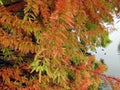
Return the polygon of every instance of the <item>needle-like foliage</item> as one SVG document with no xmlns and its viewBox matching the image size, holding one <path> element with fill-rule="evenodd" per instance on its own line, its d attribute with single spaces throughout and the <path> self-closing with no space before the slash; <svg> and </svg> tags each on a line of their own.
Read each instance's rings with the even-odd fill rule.
<svg viewBox="0 0 120 90">
<path fill-rule="evenodd" d="M 106 69 L 106 65 L 101 62 L 96 60 L 94 56 L 88 55 L 86 54 L 88 49 L 92 49 L 94 50 L 96 46 L 101 46 L 105 47 L 110 41 L 108 38 L 108 30 L 104 26 L 103 22 L 112 22 L 113 20 L 112 13 L 119 15 L 120 5 L 120 0 L 0 0 L 0 90 L 31 90 L 97 90 L 101 84 L 101 77 L 109 81 L 113 86 L 116 85 L 120 86 L 119 79 L 114 78 L 106 76 L 107 75 L 102 74 Z"/>
</svg>

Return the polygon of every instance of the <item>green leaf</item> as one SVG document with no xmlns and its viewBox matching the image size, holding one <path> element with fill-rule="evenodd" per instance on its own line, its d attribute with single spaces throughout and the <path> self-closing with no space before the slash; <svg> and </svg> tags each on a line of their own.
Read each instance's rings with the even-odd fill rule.
<svg viewBox="0 0 120 90">
<path fill-rule="evenodd" d="M 98 27 L 97 26 L 95 23 L 88 21 L 86 23 L 86 28 L 89 30 L 94 30 Z"/>
<path fill-rule="evenodd" d="M 4 5 L 3 4 L 2 0 L 0 0 L 0 6 Z"/>
</svg>

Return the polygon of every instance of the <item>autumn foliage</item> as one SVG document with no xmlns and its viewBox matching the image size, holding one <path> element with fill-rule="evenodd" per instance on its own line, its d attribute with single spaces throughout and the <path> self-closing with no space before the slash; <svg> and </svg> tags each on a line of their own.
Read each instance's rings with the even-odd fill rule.
<svg viewBox="0 0 120 90">
<path fill-rule="evenodd" d="M 111 85 L 115 88 L 115 87 L 120 88 L 120 80 L 115 78 L 104 75 L 103 72 L 107 69 L 106 65 L 101 62 L 96 60 L 94 56 L 87 55 L 87 50 L 90 49 L 94 50 L 96 46 L 101 46 L 105 47 L 110 41 L 108 37 L 108 33 L 107 29 L 103 25 L 104 22 L 111 22 L 113 21 L 111 13 L 116 13 L 118 16 L 120 8 L 119 0 L 0 0 L 0 43 L 0 90 L 60 90 L 97 90 L 102 82 L 102 77 L 106 82 L 106 80 L 110 81 Z"/>
</svg>

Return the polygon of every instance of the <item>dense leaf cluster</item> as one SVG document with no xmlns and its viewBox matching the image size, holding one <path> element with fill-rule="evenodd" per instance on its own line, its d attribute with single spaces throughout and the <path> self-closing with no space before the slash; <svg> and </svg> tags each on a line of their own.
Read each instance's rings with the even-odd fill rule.
<svg viewBox="0 0 120 90">
<path fill-rule="evenodd" d="M 110 41 L 108 38 L 108 33 L 107 29 L 103 25 L 104 22 L 111 22 L 113 21 L 111 13 L 115 13 L 115 9 L 117 14 L 119 14 L 120 7 L 118 4 L 120 1 L 118 0 L 0 0 L 0 89 L 17 90 L 59 90 L 98 90 L 101 83 L 101 77 L 107 78 L 112 84 L 112 80 L 119 81 L 119 80 L 112 78 L 112 79 L 102 74 L 106 70 L 106 66 L 101 62 L 96 60 L 94 56 L 88 55 L 86 54 L 88 49 L 95 49 L 96 46 L 101 46 L 105 47 Z M 115 84 L 119 86 L 119 83 Z"/>
</svg>

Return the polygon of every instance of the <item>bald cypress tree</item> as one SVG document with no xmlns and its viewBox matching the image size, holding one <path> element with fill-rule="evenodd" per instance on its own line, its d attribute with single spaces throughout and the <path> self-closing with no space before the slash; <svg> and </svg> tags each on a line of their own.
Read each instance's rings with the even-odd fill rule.
<svg viewBox="0 0 120 90">
<path fill-rule="evenodd" d="M 108 32 L 103 23 L 106 22 L 112 22 L 113 18 L 111 13 L 116 13 L 118 16 L 120 7 L 119 5 L 120 1 L 118 0 L 59 0 L 0 0 L 0 56 L 1 62 L 0 67 L 0 89 L 4 89 L 13 90 L 17 89 L 18 90 L 57 90 L 55 89 L 62 90 L 98 90 L 101 83 L 101 77 L 109 81 L 114 88 L 116 87 L 118 88 L 120 80 L 115 78 L 104 75 L 103 73 L 106 69 L 106 65 L 96 60 L 94 56 L 88 55 L 86 53 L 88 49 L 95 49 L 96 46 L 101 46 L 105 47 L 110 41 L 108 37 Z"/>
</svg>

